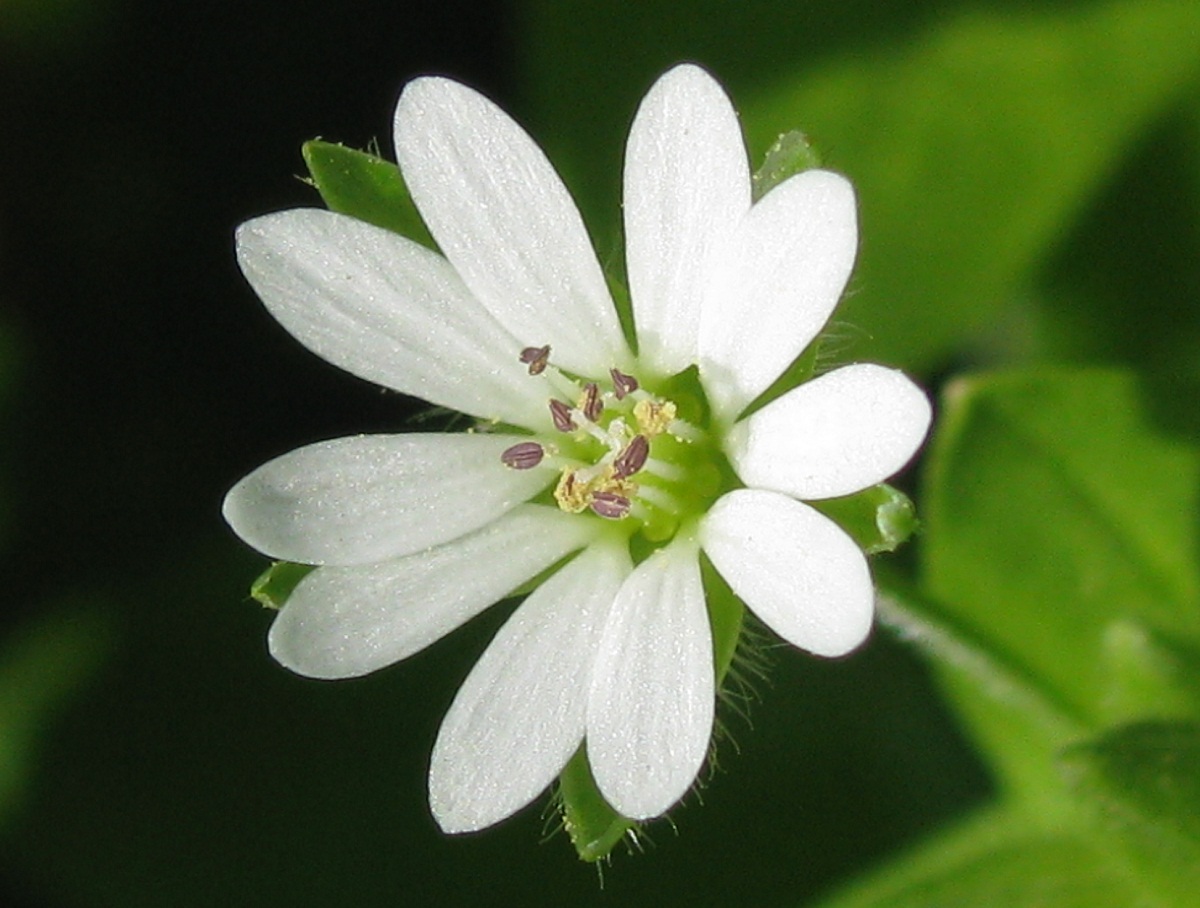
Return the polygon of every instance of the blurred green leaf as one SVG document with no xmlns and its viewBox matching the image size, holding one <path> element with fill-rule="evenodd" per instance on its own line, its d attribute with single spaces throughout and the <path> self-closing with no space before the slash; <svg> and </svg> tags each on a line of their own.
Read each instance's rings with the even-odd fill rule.
<svg viewBox="0 0 1200 908">
<path fill-rule="evenodd" d="M 1183 718 L 1200 716 L 1200 655 L 1195 650 L 1166 635 L 1148 628 L 1136 621 L 1118 619 L 1105 628 L 1101 656 L 1105 682 L 1099 694 L 1104 724 L 1119 724 L 1141 718 Z"/>
<path fill-rule="evenodd" d="M 1094 657 L 1102 648 L 1104 628 L 1116 619 L 1137 619 L 1195 641 L 1200 634 L 1200 579 L 1195 558 L 1200 549 L 1196 516 L 1200 495 L 1200 453 L 1191 445 L 1161 434 L 1146 416 L 1135 381 L 1128 374 L 1098 369 L 1052 369 L 991 375 L 958 380 L 947 388 L 922 498 L 927 530 L 923 569 L 924 589 L 1005 651 L 1018 653 L 1064 696 L 1086 710 L 1094 710 L 1096 692 L 1105 685 Z"/>
<path fill-rule="evenodd" d="M 111 645 L 111 629 L 97 611 L 68 605 L 55 610 L 17 629 L 0 645 L 0 825 L 6 824 L 15 809 L 19 808 L 36 776 L 41 740 L 51 729 L 53 719 L 69 697 L 96 671 Z"/>
<path fill-rule="evenodd" d="M 983 650 L 1010 666 L 1085 727 L 1095 728 L 1112 717 L 1114 700 L 1122 713 L 1145 705 L 1144 693 L 1176 689 L 1175 706 L 1194 702 L 1196 678 L 1186 654 L 1200 633 L 1200 579 L 1197 575 L 1197 504 L 1200 487 L 1200 451 L 1161 433 L 1146 417 L 1133 379 L 1124 372 L 1056 369 L 984 376 L 956 381 L 947 390 L 921 499 L 925 518 L 921 592 Z M 1043 779 L 1051 773 L 1049 748 L 1065 743 L 1053 737 L 1031 738 L 1019 730 L 1021 708 L 955 681 L 959 702 L 1007 776 L 1030 780 L 1030 761 L 1040 761 Z M 1145 628 L 1148 644 L 1140 649 L 1121 637 Z M 1169 650 L 1177 657 L 1172 671 L 1154 655 Z"/>
<path fill-rule="evenodd" d="M 987 638 L 945 606 L 909 588 L 884 566 L 877 573 L 881 592 L 877 599 L 877 619 L 901 640 L 931 656 L 939 680 L 956 702 L 960 714 L 972 731 L 981 755 L 990 762 L 992 771 L 999 777 L 1002 797 L 1015 795 L 1041 818 L 1068 819 L 1075 807 L 1063 789 L 1056 759 L 1061 748 L 1088 732 L 1088 725 L 1071 704 L 1064 701 L 1020 659 L 1020 654 L 998 651 Z"/>
<path fill-rule="evenodd" d="M 1095 805 L 1104 830 L 1114 832 L 1131 842 L 1136 852 L 1173 876 L 1188 880 L 1192 894 L 1200 882 L 1200 724 L 1180 722 L 1141 722 L 1114 729 L 1089 742 L 1070 747 L 1062 756 L 1062 766 L 1077 793 Z"/>
<path fill-rule="evenodd" d="M 329 209 L 393 231 L 431 248 L 437 248 L 412 200 L 398 167 L 393 163 L 369 153 L 322 141 L 312 140 L 303 145 L 302 152 L 313 182 Z"/>
<path fill-rule="evenodd" d="M 823 908 L 963 908 L 967 906 L 1001 906 L 1011 908 L 1122 908 L 1160 905 L 1159 901 L 1149 898 L 1136 878 L 1085 839 L 1070 833 L 1032 829 L 1020 818 L 997 812 L 983 815 L 968 824 L 939 837 L 921 849 L 819 905 Z"/>
<path fill-rule="evenodd" d="M 781 78 L 778 88 L 742 105 L 751 147 L 763 147 L 782 125 L 801 125 L 824 151 L 830 165 L 849 174 L 859 190 L 863 244 L 854 292 L 838 315 L 873 335 L 856 339 L 854 354 L 925 367 L 934 363 L 1011 299 L 1134 143 L 1200 73 L 1200 5 L 1188 0 L 1126 0 L 1015 12 L 973 10 L 932 29 L 910 49 L 844 61 L 804 78 Z"/>
</svg>

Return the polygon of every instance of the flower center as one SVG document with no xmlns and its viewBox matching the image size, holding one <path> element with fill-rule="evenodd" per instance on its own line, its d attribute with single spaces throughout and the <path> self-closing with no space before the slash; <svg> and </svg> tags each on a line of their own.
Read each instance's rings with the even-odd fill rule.
<svg viewBox="0 0 1200 908">
<path fill-rule="evenodd" d="M 550 361 L 550 346 L 525 348 L 519 356 L 532 376 L 541 376 L 555 391 L 547 403 L 555 433 L 513 445 L 501 455 L 502 464 L 513 469 L 532 469 L 546 461 L 561 470 L 552 500 L 566 513 L 589 513 L 610 521 L 632 520 L 649 541 L 660 542 L 671 538 L 688 515 L 702 513 L 721 487 L 721 459 L 705 431 L 681 417 L 676 403 L 664 394 L 651 393 L 638 379 L 613 367 L 604 383 L 578 380 L 561 373 Z"/>
</svg>

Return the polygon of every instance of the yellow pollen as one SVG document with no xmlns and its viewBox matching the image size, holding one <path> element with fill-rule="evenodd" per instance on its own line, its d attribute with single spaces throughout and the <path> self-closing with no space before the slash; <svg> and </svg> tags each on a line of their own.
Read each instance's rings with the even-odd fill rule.
<svg viewBox="0 0 1200 908">
<path fill-rule="evenodd" d="M 633 413 L 638 425 L 640 433 L 649 440 L 665 432 L 676 416 L 676 405 L 670 401 L 657 401 L 650 399 L 644 399 L 637 402 L 634 408 Z"/>
<path fill-rule="evenodd" d="M 631 500 L 637 493 L 639 486 L 628 478 L 620 479 L 613 477 L 613 468 L 609 466 L 591 478 L 585 479 L 580 477 L 580 473 L 587 469 L 568 468 L 564 470 L 554 492 L 554 497 L 560 508 L 569 513 L 579 513 L 589 509 L 596 494 L 602 492 L 615 494 Z"/>
</svg>

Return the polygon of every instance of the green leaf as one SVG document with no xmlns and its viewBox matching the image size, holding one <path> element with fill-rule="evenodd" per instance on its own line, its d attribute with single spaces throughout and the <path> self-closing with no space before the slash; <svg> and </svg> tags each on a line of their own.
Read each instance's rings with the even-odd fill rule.
<svg viewBox="0 0 1200 908">
<path fill-rule="evenodd" d="M 963 908 L 967 906 L 994 906 L 1006 908 L 1125 908 L 1157 905 L 1157 901 L 1147 900 L 1139 881 L 1085 838 L 1068 832 L 1033 828 L 1021 817 L 998 812 L 985 814 L 937 839 L 856 885 L 819 904 L 823 908 Z"/>
<path fill-rule="evenodd" d="M 1194 649 L 1165 634 L 1148 628 L 1135 620 L 1116 620 L 1106 628 L 1102 644 L 1102 670 L 1106 681 L 1099 695 L 1105 723 L 1119 724 L 1141 718 L 1184 718 L 1200 716 L 1200 655 Z"/>
<path fill-rule="evenodd" d="M 1200 454 L 1194 446 L 1160 433 L 1147 417 L 1134 380 L 1126 374 L 1096 369 L 1064 369 L 992 375 L 957 381 L 946 392 L 939 429 L 931 449 L 923 502 L 927 532 L 923 568 L 925 589 L 1003 651 L 1020 653 L 1037 674 L 1084 710 L 1099 715 L 1097 692 L 1104 689 L 1103 667 L 1097 660 L 1109 624 L 1130 619 L 1191 641 L 1200 640 L 1200 582 L 1195 558 L 1200 546 L 1196 516 L 1200 498 Z"/>
<path fill-rule="evenodd" d="M 931 366 L 1011 300 L 1149 125 L 1167 110 L 1200 71 L 1200 5 L 1186 0 L 1126 0 L 1120 2 L 1043 6 L 1033 13 L 974 9 L 937 25 L 907 48 L 837 61 L 819 73 L 781 79 L 777 88 L 742 105 L 751 147 L 769 143 L 780 124 L 800 124 L 825 150 L 831 166 L 850 175 L 859 192 L 863 246 L 855 280 L 860 289 L 847 299 L 838 317 L 871 332 L 854 340 L 850 356 Z"/>
<path fill-rule="evenodd" d="M 1063 790 L 1056 760 L 1060 749 L 1087 732 L 1087 726 L 1070 704 L 1057 697 L 1016 655 L 995 650 L 988 641 L 945 606 L 909 588 L 884 567 L 879 573 L 878 620 L 902 641 L 921 650 L 932 659 L 938 678 L 955 700 L 980 748 L 999 778 L 1002 798 L 1014 795 L 1043 820 L 1052 816 L 1064 820 L 1070 817 L 1074 805 Z"/>
<path fill-rule="evenodd" d="M 260 603 L 264 608 L 281 609 L 297 585 L 315 568 L 309 565 L 286 562 L 274 562 L 252 582 L 250 589 L 251 597 Z"/>
<path fill-rule="evenodd" d="M 1200 880 L 1200 724 L 1152 722 L 1127 725 L 1108 732 L 1094 740 L 1067 749 L 1062 756 L 1062 767 L 1073 788 L 1092 811 L 1101 831 L 1116 835 L 1125 843 L 1140 867 L 1181 905 L 1192 905 Z"/>
<path fill-rule="evenodd" d="M 1056 369 L 982 376 L 958 381 L 947 389 L 921 495 L 926 530 L 921 549 L 921 594 L 981 650 L 1013 669 L 1084 728 L 1096 728 L 1133 708 L 1146 708 L 1146 697 L 1173 685 L 1173 709 L 1195 702 L 1196 679 L 1188 653 L 1200 635 L 1200 587 L 1195 556 L 1200 547 L 1196 517 L 1200 482 L 1200 454 L 1194 446 L 1161 433 L 1145 415 L 1133 378 L 1117 371 Z M 1014 704 L 1000 705 L 983 687 L 958 680 L 952 689 L 1007 780 L 1030 795 L 1030 760 L 1041 766 L 1038 798 L 1045 798 L 1052 767 L 1045 749 L 1066 743 L 1054 737 L 1031 737 L 1013 730 L 1022 710 Z M 1146 632 L 1146 646 L 1140 647 L 1127 638 L 1132 629 Z M 1172 652 L 1173 667 L 1152 657 Z"/>
<path fill-rule="evenodd" d="M 398 166 L 369 153 L 313 139 L 303 145 L 302 152 L 312 180 L 329 209 L 393 231 L 431 248 L 437 248 L 411 198 Z"/>
</svg>

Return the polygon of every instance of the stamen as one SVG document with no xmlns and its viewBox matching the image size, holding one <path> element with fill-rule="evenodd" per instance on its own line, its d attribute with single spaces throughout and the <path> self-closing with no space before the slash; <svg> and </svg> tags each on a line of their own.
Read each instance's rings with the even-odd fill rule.
<svg viewBox="0 0 1200 908">
<path fill-rule="evenodd" d="M 515 470 L 531 470 L 539 464 L 546 455 L 546 450 L 535 441 L 522 441 L 509 448 L 500 455 L 500 463 Z"/>
<path fill-rule="evenodd" d="M 676 407 L 672 401 L 659 401 L 651 399 L 643 399 L 638 401 L 634 408 L 634 415 L 642 434 L 649 438 L 653 438 L 663 433 L 675 421 Z"/>
<path fill-rule="evenodd" d="M 521 362 L 528 365 L 528 372 L 532 377 L 541 374 L 547 367 L 551 350 L 549 344 L 539 347 L 527 347 L 522 350 L 519 357 Z"/>
<path fill-rule="evenodd" d="M 571 409 L 568 405 L 557 399 L 550 399 L 549 406 L 555 428 L 564 433 L 573 431 L 576 427 L 572 416 Z"/>
<path fill-rule="evenodd" d="M 628 498 L 614 493 L 601 491 L 596 493 L 592 496 L 591 507 L 594 513 L 604 518 L 616 520 L 624 518 L 630 511 L 631 503 Z"/>
<path fill-rule="evenodd" d="M 615 395 L 618 400 L 623 400 L 625 396 L 637 390 L 639 386 L 638 381 L 632 376 L 626 374 L 613 367 L 610 371 L 610 375 L 614 388 Z"/>
<path fill-rule="evenodd" d="M 590 500 L 587 484 L 576 481 L 576 470 L 567 469 L 562 474 L 554 492 L 554 496 L 560 508 L 569 513 L 579 513 L 587 508 Z"/>
<path fill-rule="evenodd" d="M 632 475 L 640 470 L 647 461 L 649 452 L 649 443 L 644 435 L 636 435 L 616 459 L 613 464 L 613 474 L 615 478 L 622 479 Z"/>
<path fill-rule="evenodd" d="M 584 391 L 579 403 L 579 408 L 590 421 L 597 422 L 603 410 L 604 405 L 600 395 L 598 385 L 594 382 L 589 382 L 584 387 Z"/>
</svg>

